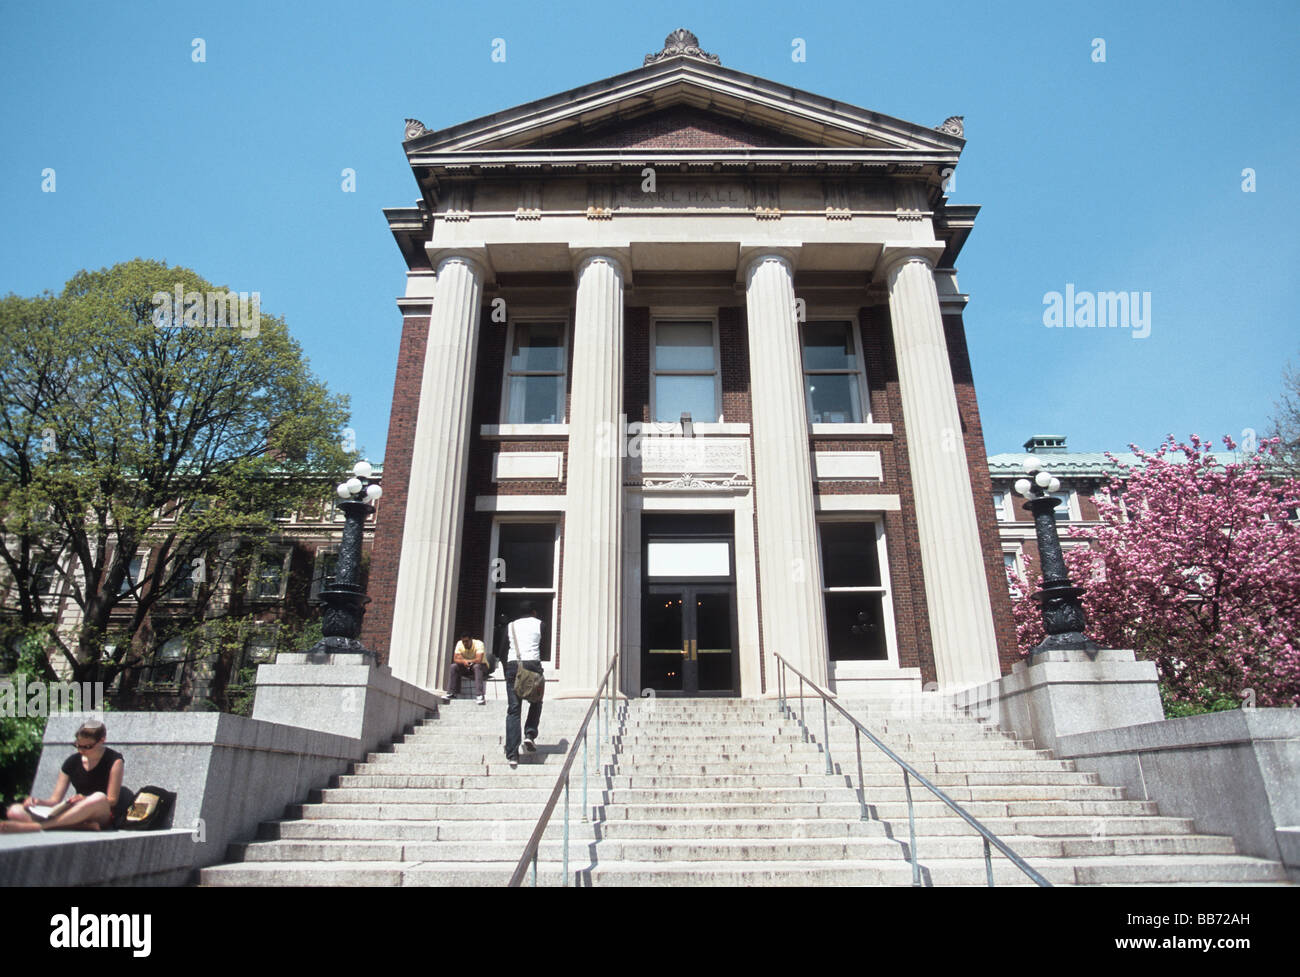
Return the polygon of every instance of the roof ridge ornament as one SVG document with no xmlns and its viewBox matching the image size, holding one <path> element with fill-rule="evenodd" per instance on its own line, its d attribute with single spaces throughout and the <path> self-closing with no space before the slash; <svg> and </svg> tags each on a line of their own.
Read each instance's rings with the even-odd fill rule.
<svg viewBox="0 0 1300 977">
<path fill-rule="evenodd" d="M 940 132 L 964 138 L 964 116 L 950 116 L 940 125 L 933 128 Z"/>
<path fill-rule="evenodd" d="M 422 122 L 416 119 L 406 118 L 405 136 L 404 141 L 408 141 L 416 138 L 430 131 L 426 127 Z"/>
<path fill-rule="evenodd" d="M 700 50 L 697 36 L 690 31 L 680 27 L 665 38 L 664 47 L 658 54 L 647 54 L 642 65 L 647 66 L 673 57 L 686 56 L 695 58 L 720 66 L 720 57 Z"/>
</svg>

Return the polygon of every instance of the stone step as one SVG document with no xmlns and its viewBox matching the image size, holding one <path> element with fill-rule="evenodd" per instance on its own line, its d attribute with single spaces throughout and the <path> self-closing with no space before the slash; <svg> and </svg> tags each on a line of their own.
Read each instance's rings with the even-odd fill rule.
<svg viewBox="0 0 1300 977">
<path fill-rule="evenodd" d="M 859 818 L 862 809 L 856 800 L 819 802 L 806 800 L 801 802 L 759 803 L 709 801 L 700 803 L 645 803 L 605 802 L 598 806 L 599 815 L 606 820 L 660 820 L 671 823 L 678 820 L 781 819 L 825 818 L 851 820 Z M 1067 817 L 1091 816 L 1096 817 L 1120 816 L 1133 817 L 1156 813 L 1155 803 L 1142 801 L 1047 801 L 974 801 L 961 805 L 975 818 L 1056 816 Z M 868 812 L 873 818 L 905 823 L 907 818 L 906 802 L 897 801 L 885 803 L 868 803 Z M 937 801 L 916 802 L 914 806 L 916 817 L 950 818 L 960 823 L 966 824 L 945 805 Z"/>
<path fill-rule="evenodd" d="M 723 788 L 822 787 L 837 786 L 858 789 L 857 773 L 827 775 L 823 772 L 780 774 L 653 775 L 630 769 L 605 765 L 599 772 L 593 767 L 587 771 L 588 789 L 716 787 Z M 484 786 L 506 789 L 508 784 L 519 784 L 521 789 L 549 790 L 554 784 L 539 784 L 536 777 L 491 778 L 469 775 L 443 775 L 422 770 L 414 773 L 369 773 L 340 775 L 331 787 L 369 790 L 424 789 L 471 790 Z M 1029 772 L 993 774 L 930 774 L 927 779 L 942 789 L 965 786 L 1068 784 L 1074 786 L 1098 785 L 1098 775 L 1088 773 L 1046 774 Z M 901 786 L 901 774 L 896 772 L 863 775 L 865 787 L 869 794 L 876 789 Z M 571 769 L 570 787 L 577 790 L 583 782 L 582 766 Z"/>
<path fill-rule="evenodd" d="M 829 862 L 805 861 L 753 863 L 745 862 L 712 862 L 602 863 L 594 867 L 570 866 L 572 884 L 631 886 L 823 886 L 912 885 L 912 867 L 906 862 L 856 861 L 840 860 Z M 201 870 L 201 885 L 214 886 L 501 886 L 510 878 L 516 863 L 453 862 L 417 864 L 398 862 L 291 862 L 235 863 Z M 1048 860 L 1035 868 L 1057 886 L 1077 883 L 1156 885 L 1183 884 L 1243 884 L 1286 881 L 1278 865 L 1244 856 L 1118 856 L 1088 860 Z M 986 883 L 983 859 L 922 860 L 922 884 L 982 886 Z M 1034 884 L 1004 859 L 994 862 L 995 883 L 1001 886 Z M 544 885 L 561 884 L 561 864 L 538 861 L 538 883 Z"/>
</svg>

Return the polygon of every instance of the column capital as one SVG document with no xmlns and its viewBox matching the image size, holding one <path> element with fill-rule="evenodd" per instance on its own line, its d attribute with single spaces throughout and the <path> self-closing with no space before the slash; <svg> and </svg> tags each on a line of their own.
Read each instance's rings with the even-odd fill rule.
<svg viewBox="0 0 1300 977">
<path fill-rule="evenodd" d="M 756 268 L 762 263 L 769 260 L 777 261 L 785 265 L 792 277 L 797 263 L 801 247 L 799 243 L 748 244 L 742 243 L 740 248 L 737 280 L 747 287 Z"/>
<path fill-rule="evenodd" d="M 898 242 L 885 242 L 873 273 L 873 280 L 883 280 L 904 262 L 911 260 L 923 262 L 932 272 L 937 266 L 938 262 L 944 251 L 944 244 L 936 241 L 902 241 Z"/>
<path fill-rule="evenodd" d="M 491 264 L 486 245 L 480 244 L 470 244 L 455 246 L 436 246 L 431 243 L 425 245 L 430 264 L 435 270 L 436 274 L 440 275 L 445 265 L 456 260 L 469 265 L 483 283 L 490 284 L 495 283 L 495 272 Z"/>
<path fill-rule="evenodd" d="M 625 286 L 632 283 L 632 269 L 630 245 L 620 246 L 590 247 L 570 247 L 570 257 L 575 277 L 578 280 L 587 266 L 596 261 L 605 261 L 616 269 Z"/>
</svg>

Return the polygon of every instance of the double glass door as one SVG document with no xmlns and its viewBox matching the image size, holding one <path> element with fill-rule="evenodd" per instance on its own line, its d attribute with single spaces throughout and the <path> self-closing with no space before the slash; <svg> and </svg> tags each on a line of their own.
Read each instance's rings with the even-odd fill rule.
<svg viewBox="0 0 1300 977">
<path fill-rule="evenodd" d="M 658 694 L 723 696 L 738 694 L 737 658 L 734 640 L 734 589 L 731 585 L 675 584 L 649 585 L 646 601 L 646 617 L 643 632 L 642 685 Z"/>
</svg>

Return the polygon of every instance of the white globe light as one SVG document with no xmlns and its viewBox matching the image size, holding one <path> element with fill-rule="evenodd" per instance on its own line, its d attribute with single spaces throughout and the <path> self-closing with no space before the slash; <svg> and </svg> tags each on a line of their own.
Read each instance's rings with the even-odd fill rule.
<svg viewBox="0 0 1300 977">
<path fill-rule="evenodd" d="M 336 491 L 339 497 L 345 500 L 349 498 L 351 494 L 346 483 L 342 483 L 337 486 Z"/>
<path fill-rule="evenodd" d="M 1023 464 L 1024 472 L 1031 474 L 1037 471 L 1041 468 L 1041 463 L 1036 459 L 1031 457 L 1026 459 Z"/>
<path fill-rule="evenodd" d="M 362 489 L 362 484 L 359 478 L 354 477 L 346 482 L 345 485 L 350 495 L 357 495 Z"/>
<path fill-rule="evenodd" d="M 353 474 L 361 478 L 369 478 L 373 470 L 369 462 L 363 460 L 354 465 Z"/>
<path fill-rule="evenodd" d="M 1030 492 L 1031 484 L 1028 479 L 1023 478 L 1016 481 L 1014 488 L 1016 492 L 1023 496 L 1029 496 Z"/>
<path fill-rule="evenodd" d="M 1058 478 L 1053 477 L 1050 482 L 1048 488 L 1049 492 L 1057 492 L 1060 488 L 1061 483 Z"/>
<path fill-rule="evenodd" d="M 378 485 L 371 485 L 367 487 L 366 492 L 367 497 L 372 500 L 376 500 L 380 498 L 382 494 L 382 488 Z"/>
<path fill-rule="evenodd" d="M 1047 488 L 1052 480 L 1052 477 L 1049 472 L 1044 470 L 1038 472 L 1034 479 L 1035 483 L 1042 488 Z"/>
</svg>

